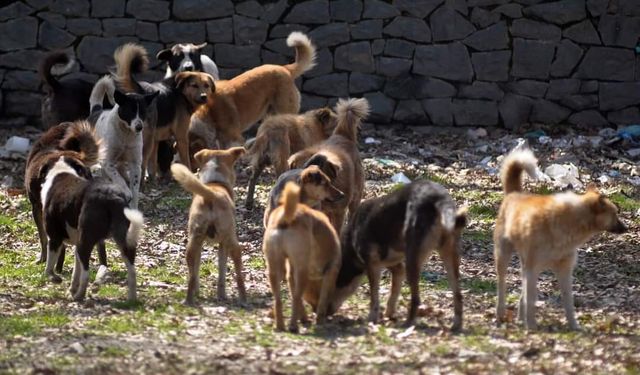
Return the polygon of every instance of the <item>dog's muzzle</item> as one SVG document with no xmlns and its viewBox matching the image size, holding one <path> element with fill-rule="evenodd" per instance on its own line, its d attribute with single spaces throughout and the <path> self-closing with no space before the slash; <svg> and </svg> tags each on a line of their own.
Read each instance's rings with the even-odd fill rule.
<svg viewBox="0 0 640 375">
<path fill-rule="evenodd" d="M 139 123 L 135 124 L 135 131 L 139 133 L 140 132 L 143 130 L 143 125 L 142 123 Z"/>
<path fill-rule="evenodd" d="M 207 94 L 200 94 L 200 95 L 197 100 L 198 103 L 202 104 L 206 103 L 207 99 Z"/>
<path fill-rule="evenodd" d="M 189 72 L 194 70 L 194 65 L 190 63 L 186 64 L 185 63 L 182 67 L 182 71 Z"/>
<path fill-rule="evenodd" d="M 617 220 L 616 224 L 611 228 L 608 231 L 612 233 L 619 234 L 620 234 L 624 233 L 628 231 L 628 227 L 622 222 L 623 221 Z"/>
<path fill-rule="evenodd" d="M 345 194 L 343 192 L 339 191 L 339 193 L 330 197 L 331 198 L 329 198 L 325 200 L 332 203 L 336 203 L 341 201 L 345 198 Z"/>
</svg>

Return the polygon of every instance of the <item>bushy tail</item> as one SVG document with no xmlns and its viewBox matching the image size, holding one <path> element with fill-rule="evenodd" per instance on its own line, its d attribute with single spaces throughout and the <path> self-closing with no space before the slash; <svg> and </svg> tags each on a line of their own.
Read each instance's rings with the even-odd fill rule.
<svg viewBox="0 0 640 375">
<path fill-rule="evenodd" d="M 280 204 L 284 206 L 284 210 L 283 214 L 279 219 L 277 223 L 278 226 L 285 226 L 290 224 L 294 220 L 297 207 L 300 201 L 300 187 L 296 183 L 292 182 L 288 182 L 285 186 L 280 203 Z"/>
<path fill-rule="evenodd" d="M 340 99 L 336 105 L 337 125 L 333 133 L 341 135 L 355 142 L 357 141 L 357 132 L 361 121 L 367 117 L 369 113 L 369 103 L 365 98 L 354 99 Z"/>
<path fill-rule="evenodd" d="M 294 63 L 283 66 L 290 71 L 293 78 L 297 78 L 315 66 L 316 52 L 315 47 L 307 36 L 301 32 L 292 32 L 288 37 L 286 42 L 287 46 L 295 48 L 296 52 L 296 58 Z"/>
<path fill-rule="evenodd" d="M 64 135 L 59 144 L 60 149 L 78 152 L 82 161 L 87 165 L 90 166 L 97 163 L 99 158 L 99 143 L 94 134 L 94 130 L 90 124 L 86 121 L 77 121 L 67 127 Z"/>
<path fill-rule="evenodd" d="M 106 75 L 99 79 L 96 83 L 93 88 L 90 97 L 90 109 L 91 113 L 101 111 L 103 107 L 103 103 L 105 94 L 107 95 L 109 102 L 113 105 L 115 105 L 114 93 L 115 91 L 115 84 L 112 77 L 108 75 Z"/>
<path fill-rule="evenodd" d="M 137 210 L 128 208 L 124 208 L 124 215 L 130 222 L 126 237 L 126 241 L 128 246 L 132 248 L 137 246 L 138 241 L 144 224 L 143 220 L 143 216 L 141 212 Z"/>
<path fill-rule="evenodd" d="M 114 59 L 116 63 L 116 78 L 119 86 L 123 91 L 131 93 L 135 92 L 140 93 L 143 91 L 137 81 L 133 78 L 133 74 L 137 74 L 145 72 L 148 68 L 149 64 L 148 54 L 146 50 L 143 46 L 133 43 L 128 43 L 119 47 L 114 53 Z"/>
<path fill-rule="evenodd" d="M 210 189 L 204 184 L 185 166 L 178 163 L 171 164 L 171 171 L 175 180 L 187 191 L 193 194 L 202 196 L 206 200 L 213 200 L 220 198 L 220 194 Z"/>
<path fill-rule="evenodd" d="M 522 191 L 522 172 L 526 171 L 532 178 L 536 178 L 537 166 L 537 160 L 532 151 L 527 148 L 522 148 L 511 151 L 504 160 L 501 169 L 501 181 L 503 186 L 503 190 L 505 194 Z"/>
<path fill-rule="evenodd" d="M 66 64 L 64 71 L 68 71 L 73 65 L 73 61 L 65 52 L 61 51 L 55 51 L 46 55 L 41 61 L 39 65 L 38 70 L 41 80 L 53 91 L 59 90 L 60 85 L 57 79 L 51 74 L 51 70 L 53 66 L 61 64 Z"/>
</svg>

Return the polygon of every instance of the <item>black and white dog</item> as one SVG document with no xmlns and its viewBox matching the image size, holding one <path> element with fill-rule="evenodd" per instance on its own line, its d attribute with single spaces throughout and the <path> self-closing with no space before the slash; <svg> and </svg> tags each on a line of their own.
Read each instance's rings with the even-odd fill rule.
<svg viewBox="0 0 640 375">
<path fill-rule="evenodd" d="M 189 43 L 182 43 L 172 46 L 171 48 L 162 50 L 157 53 L 156 58 L 167 63 L 167 68 L 165 78 L 169 78 L 179 72 L 190 71 L 202 72 L 210 74 L 215 80 L 219 80 L 219 71 L 213 60 L 208 56 L 201 53 L 201 49 L 205 47 L 207 43 L 196 45 Z"/>
</svg>

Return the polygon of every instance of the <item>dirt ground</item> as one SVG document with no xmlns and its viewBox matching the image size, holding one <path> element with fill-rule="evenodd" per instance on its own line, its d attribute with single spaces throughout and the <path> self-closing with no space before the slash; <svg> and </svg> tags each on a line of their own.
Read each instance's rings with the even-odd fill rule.
<svg viewBox="0 0 640 375">
<path fill-rule="evenodd" d="M 464 304 L 464 330 L 458 335 L 451 335 L 452 297 L 440 259 L 433 255 L 421 272 L 421 293 L 424 305 L 417 326 L 407 329 L 402 327 L 408 304 L 408 287 L 404 286 L 399 307 L 399 321 L 385 321 L 376 325 L 367 322 L 369 292 L 366 281 L 327 325 L 303 327 L 301 334 L 274 332 L 270 315 L 271 300 L 261 248 L 263 209 L 274 175 L 265 173 L 257 189 L 257 207 L 249 212 L 243 205 L 248 173 L 246 161 L 238 167 L 237 196 L 238 233 L 245 250 L 243 257 L 249 302 L 242 307 L 237 302 L 232 268 L 227 283 L 231 300 L 224 302 L 215 300 L 217 251 L 208 245 L 203 258 L 200 305 L 194 309 L 181 304 L 186 292 L 185 236 L 190 197 L 174 181 L 145 186 L 140 207 L 146 218 L 146 228 L 139 245 L 138 268 L 139 304 L 126 303 L 126 272 L 115 248 L 109 245 L 110 279 L 105 285 L 91 287 L 86 303 L 72 303 L 67 291 L 74 258 L 67 253 L 62 285 L 48 284 L 43 276 L 43 265 L 34 263 L 40 248 L 27 199 L 15 187 L 21 187 L 24 159 L 0 159 L 0 318 L 0 373 L 167 374 L 224 373 L 605 373 L 640 374 L 640 242 L 638 232 L 640 209 L 637 162 L 625 153 L 626 144 L 607 145 L 593 137 L 598 133 L 548 129 L 549 139 L 531 139 L 543 171 L 548 165 L 572 163 L 579 168 L 579 183 L 595 182 L 618 206 L 631 231 L 622 235 L 601 234 L 580 248 L 574 286 L 577 315 L 583 331 L 567 331 L 555 278 L 544 272 L 539 283 L 538 333 L 527 333 L 515 321 L 497 328 L 494 320 L 495 288 L 491 233 L 502 195 L 497 174 L 500 157 L 517 143 L 519 135 L 497 130 L 469 135 L 465 129 L 437 134 L 397 128 L 376 129 L 367 125 L 361 134 L 361 150 L 366 172 L 366 198 L 382 195 L 396 185 L 391 178 L 401 171 L 408 179 L 429 178 L 446 186 L 458 204 L 468 206 L 471 220 L 463 235 L 461 268 Z M 512 317 L 520 289 L 518 261 L 514 259 L 510 268 L 508 300 Z M 527 183 L 526 188 L 543 194 L 563 190 L 552 181 Z M 381 290 L 384 302 L 390 285 L 386 272 Z M 36 130 L 19 133 L 35 140 Z M 0 144 L 4 144 L 9 132 L 0 133 Z"/>
</svg>

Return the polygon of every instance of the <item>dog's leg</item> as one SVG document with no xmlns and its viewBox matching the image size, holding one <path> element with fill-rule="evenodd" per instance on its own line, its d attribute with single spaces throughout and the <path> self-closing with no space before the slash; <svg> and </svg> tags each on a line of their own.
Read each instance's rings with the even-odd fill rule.
<svg viewBox="0 0 640 375">
<path fill-rule="evenodd" d="M 124 248 L 121 253 L 123 259 L 127 270 L 128 300 L 129 302 L 133 302 L 137 300 L 137 293 L 136 286 L 137 288 L 136 279 L 136 271 L 134 263 L 135 257 L 135 250 L 128 248 Z"/>
<path fill-rule="evenodd" d="M 122 175 L 119 172 L 117 166 L 114 162 L 106 162 L 103 166 L 102 170 L 103 170 L 105 176 L 110 179 L 113 183 L 118 184 L 121 186 L 129 188 L 129 186 Z"/>
<path fill-rule="evenodd" d="M 223 301 L 227 299 L 226 292 L 226 283 L 227 267 L 228 249 L 220 244 L 218 254 L 218 270 L 217 293 L 217 298 L 219 301 Z"/>
<path fill-rule="evenodd" d="M 47 256 L 47 247 L 48 239 L 44 225 L 42 211 L 42 206 L 39 204 L 32 204 L 32 214 L 37 228 L 41 246 L 41 251 L 39 259 L 38 258 L 37 263 L 42 263 L 46 262 Z"/>
<path fill-rule="evenodd" d="M 460 288 L 459 257 L 455 240 L 449 239 L 445 245 L 441 249 L 439 253 L 442 260 L 443 260 L 451 290 L 453 294 L 454 304 L 454 317 L 451 329 L 452 332 L 457 332 L 461 330 L 463 323 L 463 303 Z"/>
<path fill-rule="evenodd" d="M 525 268 L 524 277 L 524 304 L 525 326 L 527 330 L 533 331 L 537 329 L 535 317 L 536 312 L 537 286 L 538 272 L 535 270 Z"/>
<path fill-rule="evenodd" d="M 407 250 L 406 261 L 406 273 L 407 281 L 410 285 L 411 297 L 408 316 L 404 324 L 407 327 L 414 325 L 417 314 L 418 308 L 420 304 L 419 285 L 419 274 L 421 265 L 418 260 L 417 251 L 411 251 Z"/>
<path fill-rule="evenodd" d="M 89 267 L 91 251 L 95 243 L 91 243 L 85 239 L 82 239 L 82 233 L 76 248 L 76 252 L 75 256 L 79 259 L 79 264 L 80 268 L 79 272 L 79 280 L 78 287 L 76 291 L 72 296 L 74 301 L 79 302 L 83 301 L 85 297 L 88 284 L 89 276 Z"/>
<path fill-rule="evenodd" d="M 494 255 L 497 278 L 497 295 L 496 316 L 497 324 L 498 326 L 505 321 L 506 295 L 506 280 L 507 270 L 511 252 L 507 248 L 508 244 L 506 240 L 500 239 L 494 243 Z"/>
<path fill-rule="evenodd" d="M 130 182 L 130 187 L 132 195 L 131 208 L 136 209 L 138 208 L 139 198 L 139 192 L 141 180 L 141 165 L 142 161 L 141 159 L 142 145 L 140 144 L 139 150 L 140 154 L 135 155 L 133 159 L 129 168 Z"/>
<path fill-rule="evenodd" d="M 198 294 L 199 290 L 199 272 L 201 260 L 201 253 L 204 240 L 204 236 L 194 233 L 190 233 L 186 249 L 186 259 L 189 273 L 187 295 L 184 303 L 187 305 L 195 305 L 195 298 Z"/>
<path fill-rule="evenodd" d="M 330 296 L 334 289 L 337 277 L 339 270 L 339 262 L 331 262 L 330 267 L 324 275 L 322 281 L 321 289 L 316 313 L 316 324 L 322 324 L 326 321 L 326 317 L 328 313 L 328 305 Z"/>
<path fill-rule="evenodd" d="M 60 254 L 56 263 L 56 272 L 60 274 L 63 270 L 63 268 L 65 257 L 66 249 L 64 245 L 65 244 L 63 244 L 60 249 Z"/>
<path fill-rule="evenodd" d="M 157 161 L 157 143 L 155 140 L 155 133 L 154 129 L 149 127 L 145 127 L 143 131 L 143 140 L 142 163 L 142 179 L 144 180 L 146 174 L 148 173 L 150 182 L 155 179 L 155 170 L 151 171 L 151 158 L 154 154 Z"/>
<path fill-rule="evenodd" d="M 524 323 L 525 319 L 525 281 L 524 277 L 521 277 L 522 281 L 520 298 L 519 299 L 518 305 L 517 320 L 522 323 Z"/>
<path fill-rule="evenodd" d="M 389 319 L 394 319 L 398 299 L 401 289 L 403 283 L 406 275 L 404 263 L 400 263 L 396 265 L 389 268 L 392 274 L 392 280 L 391 291 L 388 299 L 386 308 L 385 312 L 385 316 Z"/>
<path fill-rule="evenodd" d="M 57 262 L 60 255 L 61 249 L 64 246 L 62 240 L 58 239 L 54 239 L 48 238 L 48 249 L 47 260 L 45 270 L 45 275 L 51 282 L 56 283 L 61 283 L 62 281 L 61 277 L 54 272 L 54 266 Z"/>
<path fill-rule="evenodd" d="M 367 269 L 367 273 L 369 281 L 370 289 L 370 310 L 368 318 L 367 320 L 376 324 L 380 316 L 379 288 L 380 280 L 380 267 L 376 264 L 370 264 Z"/>
<path fill-rule="evenodd" d="M 561 293 L 563 306 L 565 311 L 565 314 L 570 330 L 578 330 L 581 328 L 575 318 L 574 303 L 572 288 L 573 280 L 572 273 L 573 271 L 574 257 L 572 257 L 571 261 L 566 261 L 557 266 L 554 270 L 558 279 L 558 282 Z"/>
<path fill-rule="evenodd" d="M 285 272 L 285 260 L 274 252 L 268 250 L 273 248 L 273 244 L 267 239 L 264 245 L 264 252 L 267 263 L 266 270 L 268 275 L 270 287 L 274 298 L 273 312 L 277 331 L 284 331 L 284 322 L 282 301 L 281 294 L 281 285 L 282 277 Z"/>
<path fill-rule="evenodd" d="M 107 257 L 105 244 L 104 240 L 100 240 L 97 245 L 97 250 L 99 263 L 99 267 L 96 276 L 94 283 L 98 284 L 102 284 L 105 282 L 108 275 Z"/>
<path fill-rule="evenodd" d="M 292 291 L 292 314 L 288 328 L 291 333 L 299 333 L 298 322 L 303 314 L 304 307 L 302 298 L 306 288 L 308 271 L 305 266 L 296 268 L 290 267 L 290 277 L 294 277 L 294 288 Z"/>
<path fill-rule="evenodd" d="M 252 166 L 252 173 L 249 181 L 245 203 L 246 208 L 252 208 L 254 203 L 255 187 L 260 175 L 264 168 L 264 164 L 260 162 L 257 164 Z"/>
<path fill-rule="evenodd" d="M 240 245 L 236 236 L 233 234 L 230 239 L 220 246 L 226 249 L 229 249 L 229 253 L 233 261 L 234 265 L 235 274 L 236 282 L 238 290 L 238 294 L 240 302 L 244 303 L 246 300 L 246 291 L 245 289 L 242 262 L 242 252 L 243 248 Z M 226 265 L 226 259 L 225 262 Z"/>
<path fill-rule="evenodd" d="M 288 282 L 290 294 L 292 300 L 292 304 L 295 303 L 299 303 L 298 310 L 300 314 L 299 318 L 295 320 L 300 321 L 304 324 L 309 323 L 309 319 L 307 315 L 302 298 L 298 302 L 294 298 L 294 291 L 296 287 L 295 282 L 296 284 L 296 279 L 291 271 L 288 278 Z"/>
<path fill-rule="evenodd" d="M 72 280 L 69 291 L 72 298 L 75 296 L 79 288 L 80 284 L 80 278 L 82 270 L 82 264 L 79 257 L 75 256 L 74 268 L 72 274 Z"/>
</svg>

